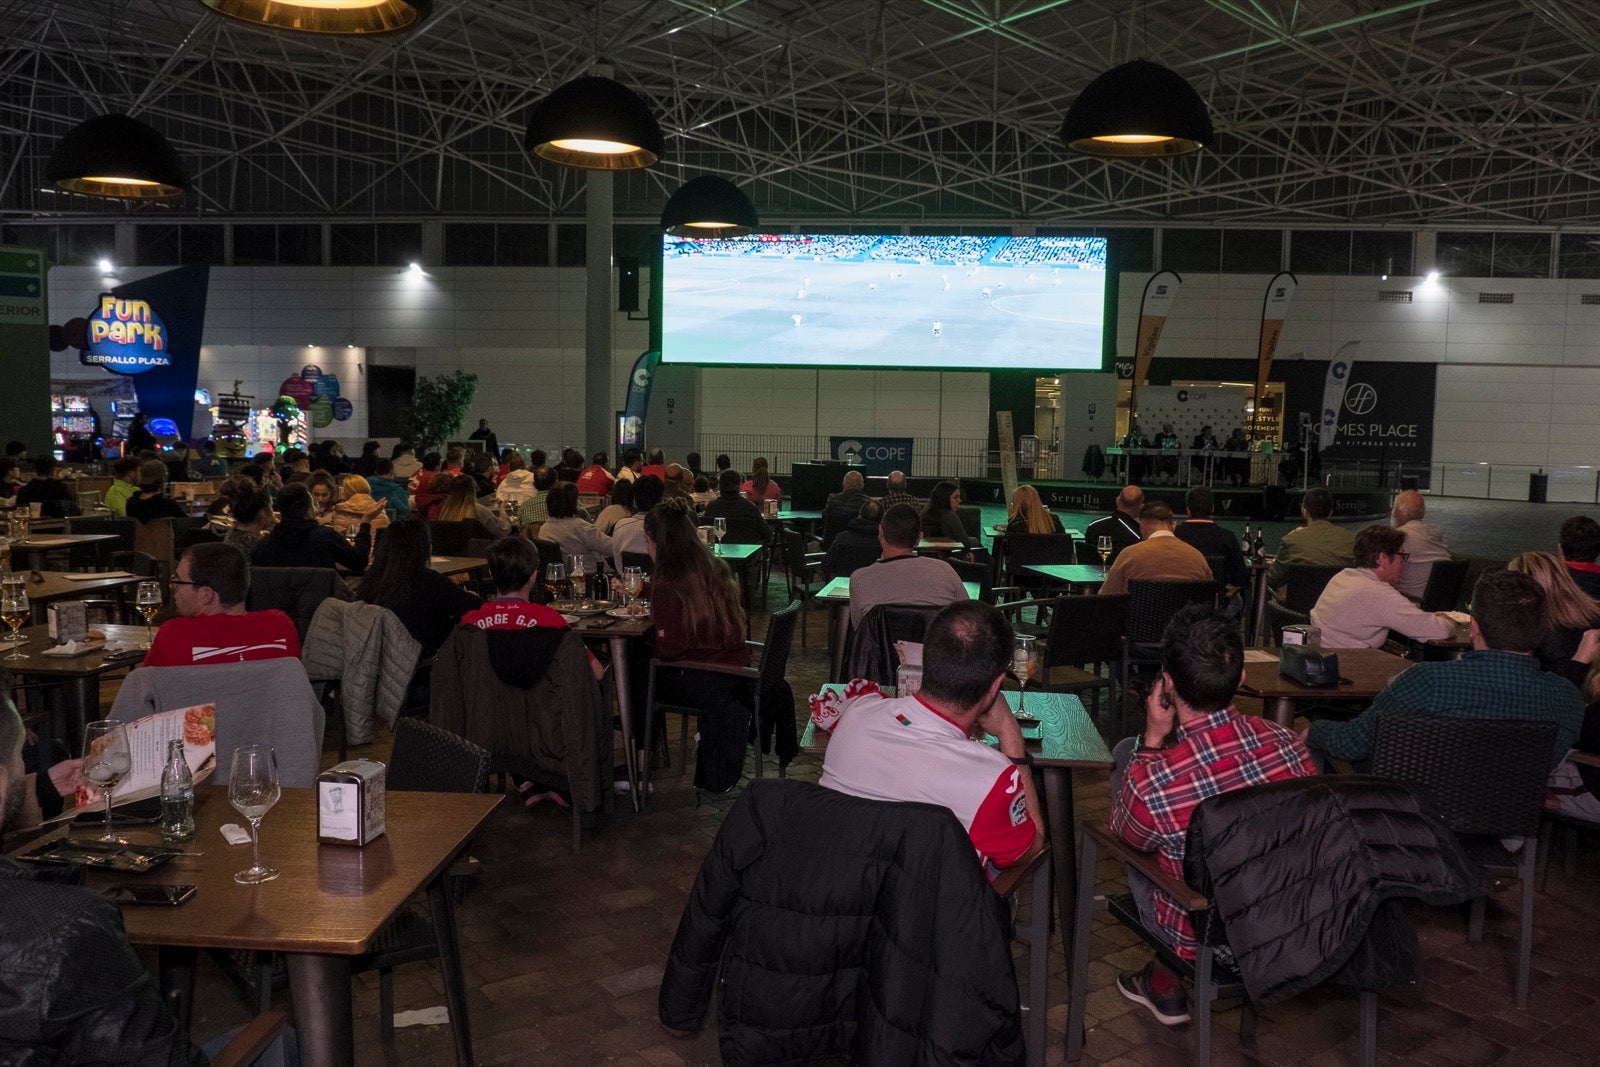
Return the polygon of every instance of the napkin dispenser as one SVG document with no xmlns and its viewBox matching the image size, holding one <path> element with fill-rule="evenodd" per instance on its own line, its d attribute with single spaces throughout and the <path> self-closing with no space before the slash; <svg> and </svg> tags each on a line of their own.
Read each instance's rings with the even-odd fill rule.
<svg viewBox="0 0 1600 1067">
<path fill-rule="evenodd" d="M 318 802 L 318 843 L 363 846 L 382 835 L 386 828 L 385 780 L 387 767 L 381 762 L 363 759 L 343 761 L 317 776 L 316 783 Z"/>
<path fill-rule="evenodd" d="M 1337 654 L 1323 652 L 1319 646 L 1290 644 L 1280 647 L 1280 673 L 1303 686 L 1314 688 L 1329 688 L 1338 686 L 1340 678 Z"/>
</svg>

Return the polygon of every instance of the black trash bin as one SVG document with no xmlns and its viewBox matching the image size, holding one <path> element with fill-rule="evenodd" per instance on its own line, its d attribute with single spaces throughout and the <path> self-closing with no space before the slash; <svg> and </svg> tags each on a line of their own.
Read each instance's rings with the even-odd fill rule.
<svg viewBox="0 0 1600 1067">
<path fill-rule="evenodd" d="M 1528 501 L 1532 503 L 1543 503 L 1547 502 L 1549 476 L 1541 471 L 1529 475 Z"/>
</svg>

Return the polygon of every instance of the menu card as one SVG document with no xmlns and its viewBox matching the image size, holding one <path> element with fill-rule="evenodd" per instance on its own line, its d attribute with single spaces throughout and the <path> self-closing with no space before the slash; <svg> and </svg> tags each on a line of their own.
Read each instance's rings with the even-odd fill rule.
<svg viewBox="0 0 1600 1067">
<path fill-rule="evenodd" d="M 131 759 L 131 770 L 115 787 L 112 794 L 113 807 L 158 797 L 170 740 L 184 740 L 185 758 L 197 783 L 208 777 L 214 767 L 216 754 L 215 731 L 216 710 L 213 704 L 197 706 L 157 713 L 128 723 L 126 727 Z M 102 792 L 85 782 L 76 789 L 77 806 L 103 803 Z"/>
</svg>

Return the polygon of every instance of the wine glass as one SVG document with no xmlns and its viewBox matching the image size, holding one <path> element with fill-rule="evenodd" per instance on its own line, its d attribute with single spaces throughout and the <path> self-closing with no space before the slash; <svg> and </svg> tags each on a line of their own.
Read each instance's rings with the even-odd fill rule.
<svg viewBox="0 0 1600 1067">
<path fill-rule="evenodd" d="M 1025 714 L 1025 700 L 1027 683 L 1036 670 L 1037 663 L 1035 650 L 1036 638 L 1031 635 L 1016 635 L 1012 658 L 1012 672 L 1019 682 L 1020 692 L 1018 714 Z"/>
<path fill-rule="evenodd" d="M 0 585 L 0 618 L 10 630 L 10 640 L 14 646 L 7 659 L 15 659 L 22 658 L 21 649 L 24 643 L 19 636 L 19 630 L 30 615 L 30 606 L 23 578 L 7 576 Z"/>
<path fill-rule="evenodd" d="M 727 523 L 726 518 L 718 516 L 712 520 L 712 528 L 714 541 L 719 544 L 727 536 Z"/>
<path fill-rule="evenodd" d="M 83 779 L 100 791 L 104 795 L 105 813 L 105 832 L 98 840 L 111 843 L 123 843 L 113 834 L 111 816 L 112 794 L 116 786 L 131 770 L 131 755 L 124 722 L 109 720 L 98 720 L 86 724 L 81 772 Z"/>
<path fill-rule="evenodd" d="M 560 599 L 566 584 L 567 572 L 564 564 L 557 562 L 547 563 L 545 568 L 544 583 L 547 590 L 553 599 Z"/>
<path fill-rule="evenodd" d="M 255 744 L 238 747 L 233 754 L 229 780 L 229 799 L 234 808 L 250 822 L 255 860 L 251 867 L 234 875 L 234 880 L 241 884 L 259 884 L 278 878 L 281 871 L 261 865 L 259 845 L 259 827 L 261 819 L 281 797 L 275 749 L 267 745 Z"/>
<path fill-rule="evenodd" d="M 572 598 L 576 603 L 580 604 L 588 598 L 588 577 L 586 557 L 580 553 L 566 556 L 566 565 L 571 584 Z"/>
<path fill-rule="evenodd" d="M 162 595 L 160 583 L 154 580 L 140 581 L 136 589 L 135 600 L 135 607 L 146 622 L 147 639 L 144 647 L 149 648 L 153 640 L 152 621 L 162 605 Z"/>
<path fill-rule="evenodd" d="M 639 614 L 636 610 L 637 599 L 644 587 L 644 578 L 642 569 L 636 565 L 623 568 L 622 577 L 623 590 L 628 599 L 628 614 Z"/>
<path fill-rule="evenodd" d="M 1100 535 L 1098 538 L 1097 551 L 1102 561 L 1103 572 L 1107 570 L 1109 558 L 1112 552 L 1112 538 L 1108 535 Z"/>
</svg>

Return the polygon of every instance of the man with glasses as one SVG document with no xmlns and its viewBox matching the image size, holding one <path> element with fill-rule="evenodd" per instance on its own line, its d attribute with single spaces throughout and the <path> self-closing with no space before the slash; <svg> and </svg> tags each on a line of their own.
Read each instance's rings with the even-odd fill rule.
<svg viewBox="0 0 1600 1067">
<path fill-rule="evenodd" d="M 147 666 L 178 666 L 241 662 L 300 656 L 301 646 L 294 624 L 284 612 L 274 609 L 251 612 L 245 608 L 250 582 L 250 564 L 242 551 L 233 545 L 210 543 L 191 546 L 179 560 L 171 584 L 173 603 L 179 615 L 162 624 L 142 665 Z"/>
<path fill-rule="evenodd" d="M 1311 623 L 1321 629 L 1322 645 L 1330 649 L 1381 648 L 1392 631 L 1419 641 L 1440 640 L 1450 637 L 1455 625 L 1446 613 L 1424 611 L 1395 588 L 1407 559 L 1404 533 L 1391 527 L 1373 525 L 1359 532 L 1354 543 L 1354 566 L 1341 571 L 1332 578 L 1311 611 Z"/>
</svg>

